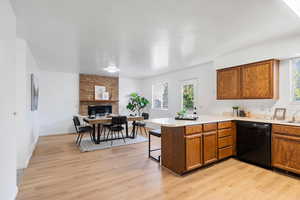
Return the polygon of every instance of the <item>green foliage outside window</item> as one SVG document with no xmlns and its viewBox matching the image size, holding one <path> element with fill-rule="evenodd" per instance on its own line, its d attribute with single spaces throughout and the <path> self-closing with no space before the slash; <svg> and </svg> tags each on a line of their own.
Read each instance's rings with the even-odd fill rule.
<svg viewBox="0 0 300 200">
<path fill-rule="evenodd" d="M 183 109 L 188 110 L 193 110 L 194 106 L 194 88 L 193 84 L 188 84 L 190 85 L 184 85 L 183 88 Z"/>
<path fill-rule="evenodd" d="M 294 85 L 294 100 L 296 101 L 300 101 L 300 60 L 294 62 L 294 75 L 293 79 Z"/>
</svg>

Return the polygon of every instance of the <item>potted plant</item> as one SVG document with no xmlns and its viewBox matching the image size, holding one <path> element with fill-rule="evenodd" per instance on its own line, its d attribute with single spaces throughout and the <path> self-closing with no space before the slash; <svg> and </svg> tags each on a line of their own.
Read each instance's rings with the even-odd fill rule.
<svg viewBox="0 0 300 200">
<path fill-rule="evenodd" d="M 130 93 L 130 97 L 129 102 L 127 106 L 127 109 L 131 111 L 132 112 L 137 112 L 140 117 L 141 115 L 141 113 L 144 108 L 150 103 L 146 98 L 141 96 L 136 93 L 132 93 L 131 95 Z"/>
</svg>

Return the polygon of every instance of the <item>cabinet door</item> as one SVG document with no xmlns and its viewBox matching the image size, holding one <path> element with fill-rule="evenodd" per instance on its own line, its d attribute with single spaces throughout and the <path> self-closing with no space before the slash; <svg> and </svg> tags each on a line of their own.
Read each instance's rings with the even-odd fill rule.
<svg viewBox="0 0 300 200">
<path fill-rule="evenodd" d="M 195 135 L 187 136 L 185 137 L 186 145 L 186 170 L 190 170 L 202 166 L 203 162 L 202 151 L 202 134 L 199 134 Z"/>
<path fill-rule="evenodd" d="M 247 65 L 241 68 L 241 97 L 245 99 L 271 99 L 274 97 L 273 90 L 274 84 L 273 63 L 272 61 L 267 61 L 265 62 L 264 62 L 252 64 Z"/>
<path fill-rule="evenodd" d="M 217 131 L 211 131 L 213 132 L 208 132 L 203 134 L 203 163 L 206 164 L 216 161 L 218 158 L 218 148 L 217 144 L 218 140 L 218 136 Z"/>
<path fill-rule="evenodd" d="M 215 131 L 211 131 L 213 132 L 208 132 L 203 134 L 203 152 L 204 162 L 202 163 L 207 164 L 216 161 L 218 158 L 217 151 L 218 153 L 217 140 L 218 142 L 217 132 Z"/>
<path fill-rule="evenodd" d="M 240 67 L 233 67 L 235 68 L 230 68 L 219 70 L 217 72 L 217 99 L 236 99 L 240 98 Z"/>
<path fill-rule="evenodd" d="M 289 136 L 283 135 L 273 134 L 272 139 L 272 165 L 279 168 L 296 173 L 300 174 L 300 137 L 294 136 Z"/>
</svg>

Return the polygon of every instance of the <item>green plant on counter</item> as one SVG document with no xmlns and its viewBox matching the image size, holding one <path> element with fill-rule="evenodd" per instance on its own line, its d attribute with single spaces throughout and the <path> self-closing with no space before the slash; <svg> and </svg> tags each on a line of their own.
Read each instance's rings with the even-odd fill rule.
<svg viewBox="0 0 300 200">
<path fill-rule="evenodd" d="M 177 116 L 182 117 L 184 117 L 187 112 L 187 110 L 185 109 L 180 110 L 182 111 L 177 112 Z"/>
<path fill-rule="evenodd" d="M 131 93 L 130 96 L 129 103 L 128 103 L 126 108 L 132 112 L 137 112 L 140 117 L 141 115 L 141 113 L 144 108 L 150 103 L 149 100 L 144 97 L 141 96 L 136 93 Z"/>
<path fill-rule="evenodd" d="M 238 110 L 239 108 L 239 106 L 233 106 L 232 109 L 234 110 Z"/>
</svg>

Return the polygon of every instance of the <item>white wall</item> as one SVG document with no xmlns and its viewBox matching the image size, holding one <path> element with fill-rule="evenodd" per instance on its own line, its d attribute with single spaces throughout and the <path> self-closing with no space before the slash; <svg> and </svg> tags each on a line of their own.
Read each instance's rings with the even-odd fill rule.
<svg viewBox="0 0 300 200">
<path fill-rule="evenodd" d="M 254 113 L 261 114 L 272 114 L 275 107 L 283 107 L 287 108 L 287 115 L 290 116 L 296 111 L 294 110 L 300 109 L 300 104 L 295 104 L 290 101 L 290 73 L 289 62 L 288 58 L 299 57 L 300 55 L 300 37 L 291 37 L 288 38 L 262 43 L 258 45 L 247 48 L 241 49 L 216 58 L 214 64 L 216 69 L 239 65 L 267 59 L 276 58 L 281 60 L 280 64 L 279 81 L 280 86 L 279 91 L 279 100 L 274 101 L 272 100 L 230 100 L 216 101 L 216 104 L 211 108 L 213 108 L 212 112 L 215 113 L 226 112 L 230 112 L 232 106 L 237 105 L 244 107 Z M 213 84 L 217 83 L 214 79 Z"/>
<path fill-rule="evenodd" d="M 25 40 L 21 39 L 17 39 L 16 59 L 17 69 L 17 119 L 17 167 L 18 169 L 27 167 L 32 154 L 38 139 L 39 133 L 39 121 L 38 111 L 31 111 L 31 79 L 30 77 L 32 73 L 37 77 L 39 77 L 39 70 L 36 63 L 34 58 L 31 53 Z"/>
<path fill-rule="evenodd" d="M 1 129 L 0 152 L 1 165 L 0 176 L 0 200 L 13 200 L 15 197 L 17 192 L 16 181 L 16 142 L 15 117 L 12 113 L 16 111 L 16 66 L 15 62 L 16 50 L 16 19 L 10 4 L 9 0 L 2 0 L 0 3 L 0 14 L 1 12 L 0 23 L 1 28 L 0 35 L 0 89 L 1 93 L 0 104 L 0 125 Z"/>
<path fill-rule="evenodd" d="M 209 112 L 209 106 L 214 99 L 213 95 L 214 87 L 213 83 L 214 79 L 214 70 L 213 63 L 209 63 L 197 66 L 183 70 L 178 71 L 146 79 L 142 83 L 142 94 L 150 100 L 152 99 L 152 85 L 156 83 L 164 82 L 168 82 L 168 110 L 158 110 L 149 108 L 151 118 L 163 117 L 167 117 L 174 116 L 177 112 L 181 110 L 181 90 L 182 82 L 186 80 L 196 79 L 198 83 L 197 91 L 198 95 L 197 102 L 197 110 L 199 114 L 203 114 Z"/>
<path fill-rule="evenodd" d="M 74 126 L 72 120 L 72 116 L 78 114 L 79 110 L 79 74 L 75 73 L 54 72 L 44 71 L 40 71 L 40 108 L 39 113 L 40 119 L 40 136 L 49 135 L 71 133 L 75 132 Z M 136 79 L 128 78 L 124 77 L 120 77 L 119 82 L 119 113 L 125 115 L 130 113 L 125 109 L 128 102 L 129 94 L 133 92 L 140 92 L 140 85 L 141 81 Z"/>
<path fill-rule="evenodd" d="M 58 134 L 71 133 L 75 132 L 74 127 L 72 120 L 72 116 L 78 114 L 79 106 L 79 74 L 75 73 L 53 72 L 45 71 L 41 71 L 40 74 L 40 135 L 47 135 Z"/>
<path fill-rule="evenodd" d="M 126 108 L 129 99 L 129 95 L 134 92 L 140 93 L 141 91 L 141 80 L 124 77 L 120 76 L 119 81 L 119 113 L 123 115 L 131 114 L 130 113 Z"/>
<path fill-rule="evenodd" d="M 290 79 L 289 62 L 288 58 L 300 56 L 300 37 L 293 37 L 269 42 L 262 43 L 258 45 L 238 50 L 216 58 L 214 62 L 194 67 L 179 71 L 153 77 L 143 80 L 142 92 L 147 98 L 151 99 L 151 84 L 163 81 L 167 81 L 169 84 L 169 110 L 155 110 L 151 109 L 151 117 L 172 117 L 181 109 L 181 96 L 180 94 L 181 88 L 180 82 L 183 80 L 195 78 L 199 79 L 198 83 L 199 87 L 198 90 L 199 114 L 221 114 L 232 111 L 232 106 L 240 106 L 256 114 L 272 114 L 275 107 L 284 107 L 288 109 L 287 115 L 292 115 L 296 109 L 300 109 L 300 104 L 294 104 L 290 102 Z M 219 100 L 221 101 L 216 100 L 216 69 L 234 66 L 267 59 L 274 58 L 281 59 L 280 68 L 280 96 L 279 100 Z"/>
</svg>

